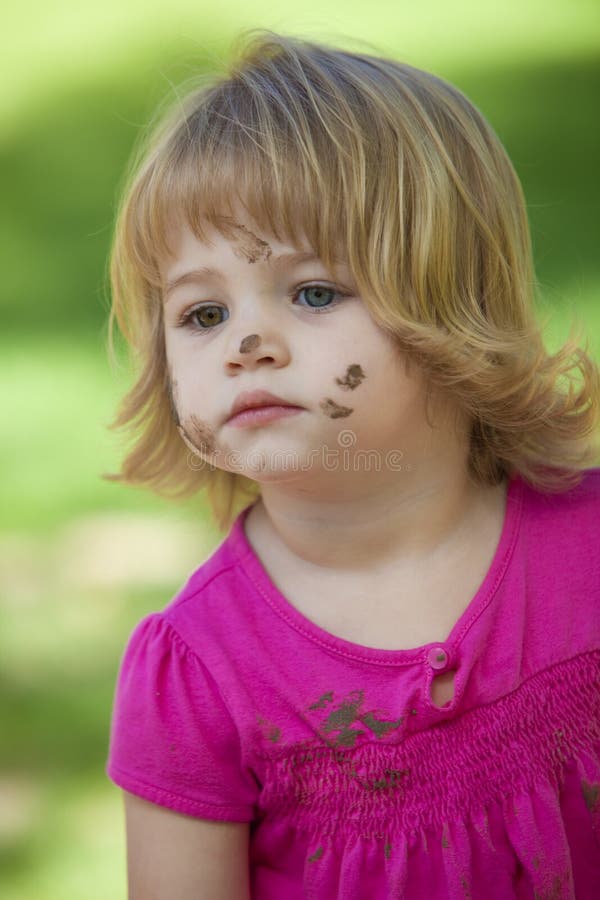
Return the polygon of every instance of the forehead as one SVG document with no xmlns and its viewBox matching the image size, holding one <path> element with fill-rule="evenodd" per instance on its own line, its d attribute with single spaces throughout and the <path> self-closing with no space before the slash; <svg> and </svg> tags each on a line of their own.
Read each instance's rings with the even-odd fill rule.
<svg viewBox="0 0 600 900">
<path fill-rule="evenodd" d="M 349 255 L 348 235 L 354 231 L 349 224 L 353 217 L 342 209 L 343 191 L 327 189 L 327 179 L 321 179 L 318 190 L 311 189 L 310 179 L 301 160 L 295 159 L 292 151 L 277 159 L 254 154 L 248 146 L 217 146 L 199 156 L 201 150 L 187 145 L 178 153 L 176 166 L 168 159 L 160 160 L 146 176 L 136 197 L 131 219 L 134 225 L 136 245 L 133 254 L 148 271 L 149 279 L 155 288 L 163 283 L 163 267 L 182 256 L 182 231 L 188 227 L 201 243 L 212 241 L 215 231 L 256 256 L 268 249 L 258 242 L 265 241 L 275 253 L 275 245 L 282 244 L 298 249 L 314 248 L 326 267 L 331 270 L 335 257 Z"/>
<path fill-rule="evenodd" d="M 305 237 L 295 238 L 275 235 L 247 217 L 242 215 L 222 216 L 217 225 L 205 220 L 193 227 L 187 222 L 180 223 L 169 231 L 169 243 L 172 249 L 172 260 L 177 260 L 185 256 L 203 251 L 207 253 L 217 253 L 224 248 L 229 247 L 233 253 L 252 262 L 262 259 L 266 260 L 290 250 L 315 252 Z"/>
<path fill-rule="evenodd" d="M 318 254 L 303 234 L 295 238 L 275 235 L 244 215 L 239 214 L 223 217 L 218 224 L 203 222 L 196 229 L 185 223 L 181 223 L 169 234 L 169 243 L 172 250 L 168 258 L 161 264 L 162 284 L 167 295 L 194 274 L 193 267 L 203 263 L 226 266 L 232 262 L 234 257 L 249 264 L 264 263 L 273 271 L 294 265 L 311 262 L 317 263 L 321 262 Z M 335 267 L 343 265 L 342 255 L 337 255 L 334 260 Z M 211 272 L 206 266 L 202 269 L 205 274 Z"/>
</svg>

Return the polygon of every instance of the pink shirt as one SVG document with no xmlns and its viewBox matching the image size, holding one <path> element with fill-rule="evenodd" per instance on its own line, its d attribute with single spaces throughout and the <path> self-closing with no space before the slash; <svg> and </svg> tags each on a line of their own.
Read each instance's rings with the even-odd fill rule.
<svg viewBox="0 0 600 900">
<path fill-rule="evenodd" d="M 503 530 L 491 567 L 477 592 L 446 638 L 414 649 L 380 650 L 341 640 L 304 617 L 275 587 L 244 534 L 245 509 L 224 541 L 163 611 L 150 614 L 133 631 L 122 661 L 115 698 L 107 773 L 117 785 L 150 801 L 198 818 L 251 822 L 249 867 L 254 900 L 338 900 L 564 898 L 600 898 L 600 468 L 595 469 L 571 492 L 552 496 L 536 492 L 517 476 L 510 481 Z M 435 707 L 428 692 L 434 674 L 455 669 L 455 698 L 444 708 Z"/>
</svg>

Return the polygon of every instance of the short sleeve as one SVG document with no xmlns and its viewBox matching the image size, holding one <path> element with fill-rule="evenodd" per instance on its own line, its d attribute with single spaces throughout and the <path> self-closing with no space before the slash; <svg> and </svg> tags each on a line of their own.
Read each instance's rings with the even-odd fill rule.
<svg viewBox="0 0 600 900">
<path fill-rule="evenodd" d="M 110 744 L 106 772 L 110 779 L 122 788 L 152 802 L 192 816 L 225 821 L 252 821 L 258 793 L 257 784 L 251 773 L 242 767 L 239 734 L 214 680 L 202 662 L 160 613 L 153 613 L 139 623 L 131 635 L 123 656 L 118 676 L 112 714 Z"/>
</svg>

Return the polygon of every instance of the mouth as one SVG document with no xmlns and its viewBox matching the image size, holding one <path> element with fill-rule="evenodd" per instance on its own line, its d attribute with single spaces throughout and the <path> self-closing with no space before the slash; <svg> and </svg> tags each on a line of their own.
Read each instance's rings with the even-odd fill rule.
<svg viewBox="0 0 600 900">
<path fill-rule="evenodd" d="M 265 424 L 276 419 L 287 417 L 302 412 L 304 408 L 292 406 L 264 406 L 244 410 L 237 414 L 229 420 L 227 424 L 238 428 Z"/>
<path fill-rule="evenodd" d="M 262 423 L 301 412 L 303 408 L 275 395 L 265 391 L 254 391 L 250 392 L 243 392 L 237 396 L 231 409 L 226 423 L 237 427 L 245 425 Z"/>
</svg>

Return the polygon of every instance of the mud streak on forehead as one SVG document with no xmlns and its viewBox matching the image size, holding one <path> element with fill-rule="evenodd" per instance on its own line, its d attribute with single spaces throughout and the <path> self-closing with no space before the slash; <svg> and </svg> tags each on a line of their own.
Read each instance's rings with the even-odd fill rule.
<svg viewBox="0 0 600 900">
<path fill-rule="evenodd" d="M 259 259 L 268 260 L 272 253 L 270 245 L 252 232 L 245 226 L 231 221 L 228 226 L 236 231 L 238 246 L 233 248 L 234 254 L 240 258 L 244 258 L 251 264 L 257 262 Z"/>
</svg>

